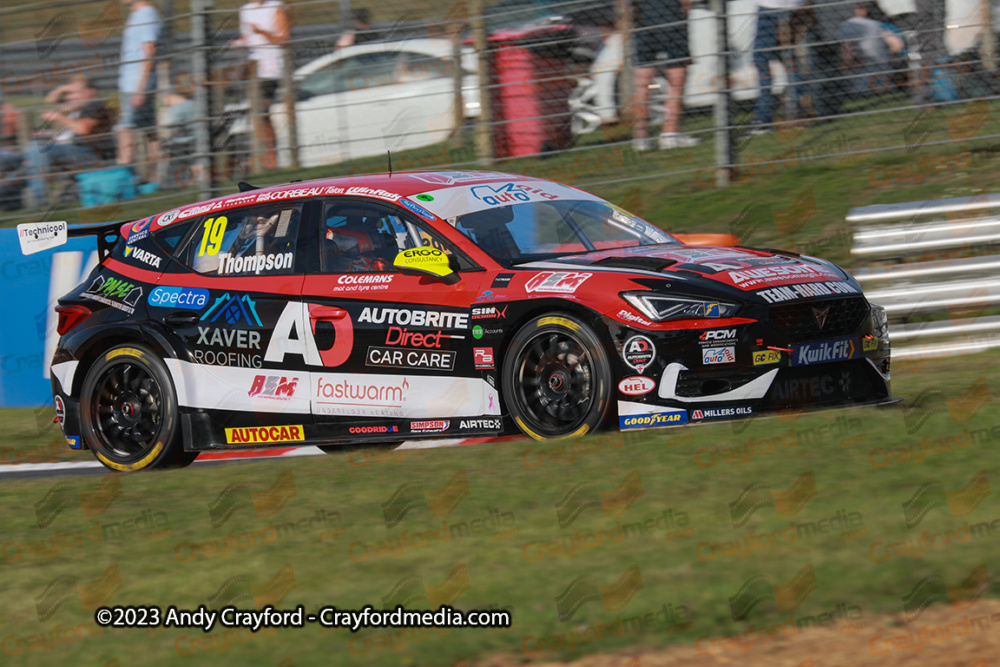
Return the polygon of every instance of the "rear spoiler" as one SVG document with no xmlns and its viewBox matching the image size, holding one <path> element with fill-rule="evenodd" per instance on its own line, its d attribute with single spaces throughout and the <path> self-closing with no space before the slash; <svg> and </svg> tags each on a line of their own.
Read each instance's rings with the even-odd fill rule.
<svg viewBox="0 0 1000 667">
<path fill-rule="evenodd" d="M 64 221 L 25 223 L 16 226 L 22 254 L 27 255 L 57 247 L 66 243 L 68 238 L 96 236 L 100 262 L 110 256 L 115 245 L 121 237 L 120 226 L 132 221 L 125 220 L 121 221 L 70 226 Z"/>
</svg>

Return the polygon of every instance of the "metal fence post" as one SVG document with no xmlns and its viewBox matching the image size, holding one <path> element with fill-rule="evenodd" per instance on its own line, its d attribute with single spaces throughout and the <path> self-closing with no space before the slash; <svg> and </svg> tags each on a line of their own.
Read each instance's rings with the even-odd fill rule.
<svg viewBox="0 0 1000 667">
<path fill-rule="evenodd" d="M 634 26 L 634 20 L 632 0 L 618 0 L 616 24 L 615 28 L 622 36 L 623 59 L 622 74 L 619 80 L 619 91 L 621 101 L 618 112 L 623 116 L 619 119 L 630 126 L 634 126 L 635 92 L 634 57 L 632 45 L 632 34 Z"/>
<path fill-rule="evenodd" d="M 477 68 L 479 83 L 479 90 L 480 112 L 476 122 L 476 144 L 479 163 L 483 165 L 492 165 L 494 161 L 494 149 L 492 131 L 492 110 L 491 97 L 492 93 L 488 55 L 488 42 L 482 0 L 472 0 L 471 5 L 473 37 L 477 60 Z"/>
<path fill-rule="evenodd" d="M 991 2 L 984 2 L 985 23 L 980 32 L 981 39 L 980 48 L 980 52 L 984 68 L 991 71 L 996 70 L 996 37 L 993 26 L 994 25 L 993 16 L 994 10 Z"/>
<path fill-rule="evenodd" d="M 714 109 L 715 138 L 716 186 L 727 186 L 731 179 L 732 166 L 735 162 L 732 138 L 732 108 L 729 54 L 727 0 L 711 0 L 710 6 L 715 15 L 717 49 L 716 68 L 717 94 Z"/>
<path fill-rule="evenodd" d="M 214 0 L 191 0 L 192 23 L 191 28 L 192 50 L 192 72 L 195 85 L 195 102 L 197 115 L 195 140 L 196 144 L 196 155 L 195 159 L 199 197 L 205 199 L 210 198 L 214 191 L 216 175 L 212 163 L 212 107 L 211 56 L 209 40 L 211 15 Z"/>
<path fill-rule="evenodd" d="M 288 148 L 291 169 L 300 169 L 298 135 L 297 115 L 295 106 L 296 98 L 295 91 L 293 53 L 291 46 L 286 43 L 283 47 L 283 75 L 284 103 L 288 120 Z M 277 152 L 278 133 L 275 127 L 275 149 Z M 269 116 L 266 121 L 270 122 Z"/>
</svg>

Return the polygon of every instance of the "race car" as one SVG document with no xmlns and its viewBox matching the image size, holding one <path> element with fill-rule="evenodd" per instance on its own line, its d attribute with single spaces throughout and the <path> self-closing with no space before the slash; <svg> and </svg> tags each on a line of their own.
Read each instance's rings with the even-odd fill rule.
<svg viewBox="0 0 1000 667">
<path fill-rule="evenodd" d="M 106 466 L 119 472 L 190 463 L 201 451 L 315 445 L 334 451 L 357 447 L 391 447 L 408 440 L 526 435 L 538 439 L 578 436 L 609 425 L 625 430 L 749 416 L 777 409 L 890 401 L 890 348 L 885 311 L 868 303 L 855 279 L 828 261 L 785 251 L 687 245 L 654 225 L 585 191 L 547 180 L 493 172 L 438 171 L 347 177 L 260 188 L 241 183 L 240 192 L 134 221 L 68 229 L 69 237 L 96 233 L 102 260 L 84 282 L 58 302 L 60 341 L 50 365 L 56 413 L 70 447 L 89 450 Z"/>
</svg>

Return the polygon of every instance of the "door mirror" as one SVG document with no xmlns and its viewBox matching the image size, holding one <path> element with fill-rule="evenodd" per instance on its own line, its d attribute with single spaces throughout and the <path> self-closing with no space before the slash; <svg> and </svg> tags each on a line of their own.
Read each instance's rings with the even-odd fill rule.
<svg viewBox="0 0 1000 667">
<path fill-rule="evenodd" d="M 460 279 L 459 275 L 453 271 L 447 254 L 440 250 L 429 246 L 422 246 L 401 251 L 396 256 L 393 263 L 395 267 L 399 269 L 401 273 L 409 275 L 424 275 L 429 276 L 449 285 L 458 283 Z"/>
</svg>

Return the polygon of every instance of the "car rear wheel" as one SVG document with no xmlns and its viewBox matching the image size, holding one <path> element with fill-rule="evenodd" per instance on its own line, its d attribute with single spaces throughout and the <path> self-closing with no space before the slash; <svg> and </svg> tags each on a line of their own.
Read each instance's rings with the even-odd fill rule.
<svg viewBox="0 0 1000 667">
<path fill-rule="evenodd" d="M 82 435 L 97 459 L 108 468 L 118 471 L 134 471 L 148 468 L 181 467 L 188 465 L 197 457 L 197 452 L 184 452 L 176 394 L 171 378 L 162 360 L 149 349 L 141 345 L 127 344 L 109 350 L 91 367 L 84 381 L 81 401 Z"/>
<path fill-rule="evenodd" d="M 512 341 L 503 365 L 503 384 L 505 401 L 515 421 L 523 432 L 536 439 L 581 436 L 601 426 L 607 417 L 611 401 L 611 371 L 606 352 L 598 337 L 591 328 L 572 315 L 558 314 L 535 318 L 518 331 Z"/>
</svg>

